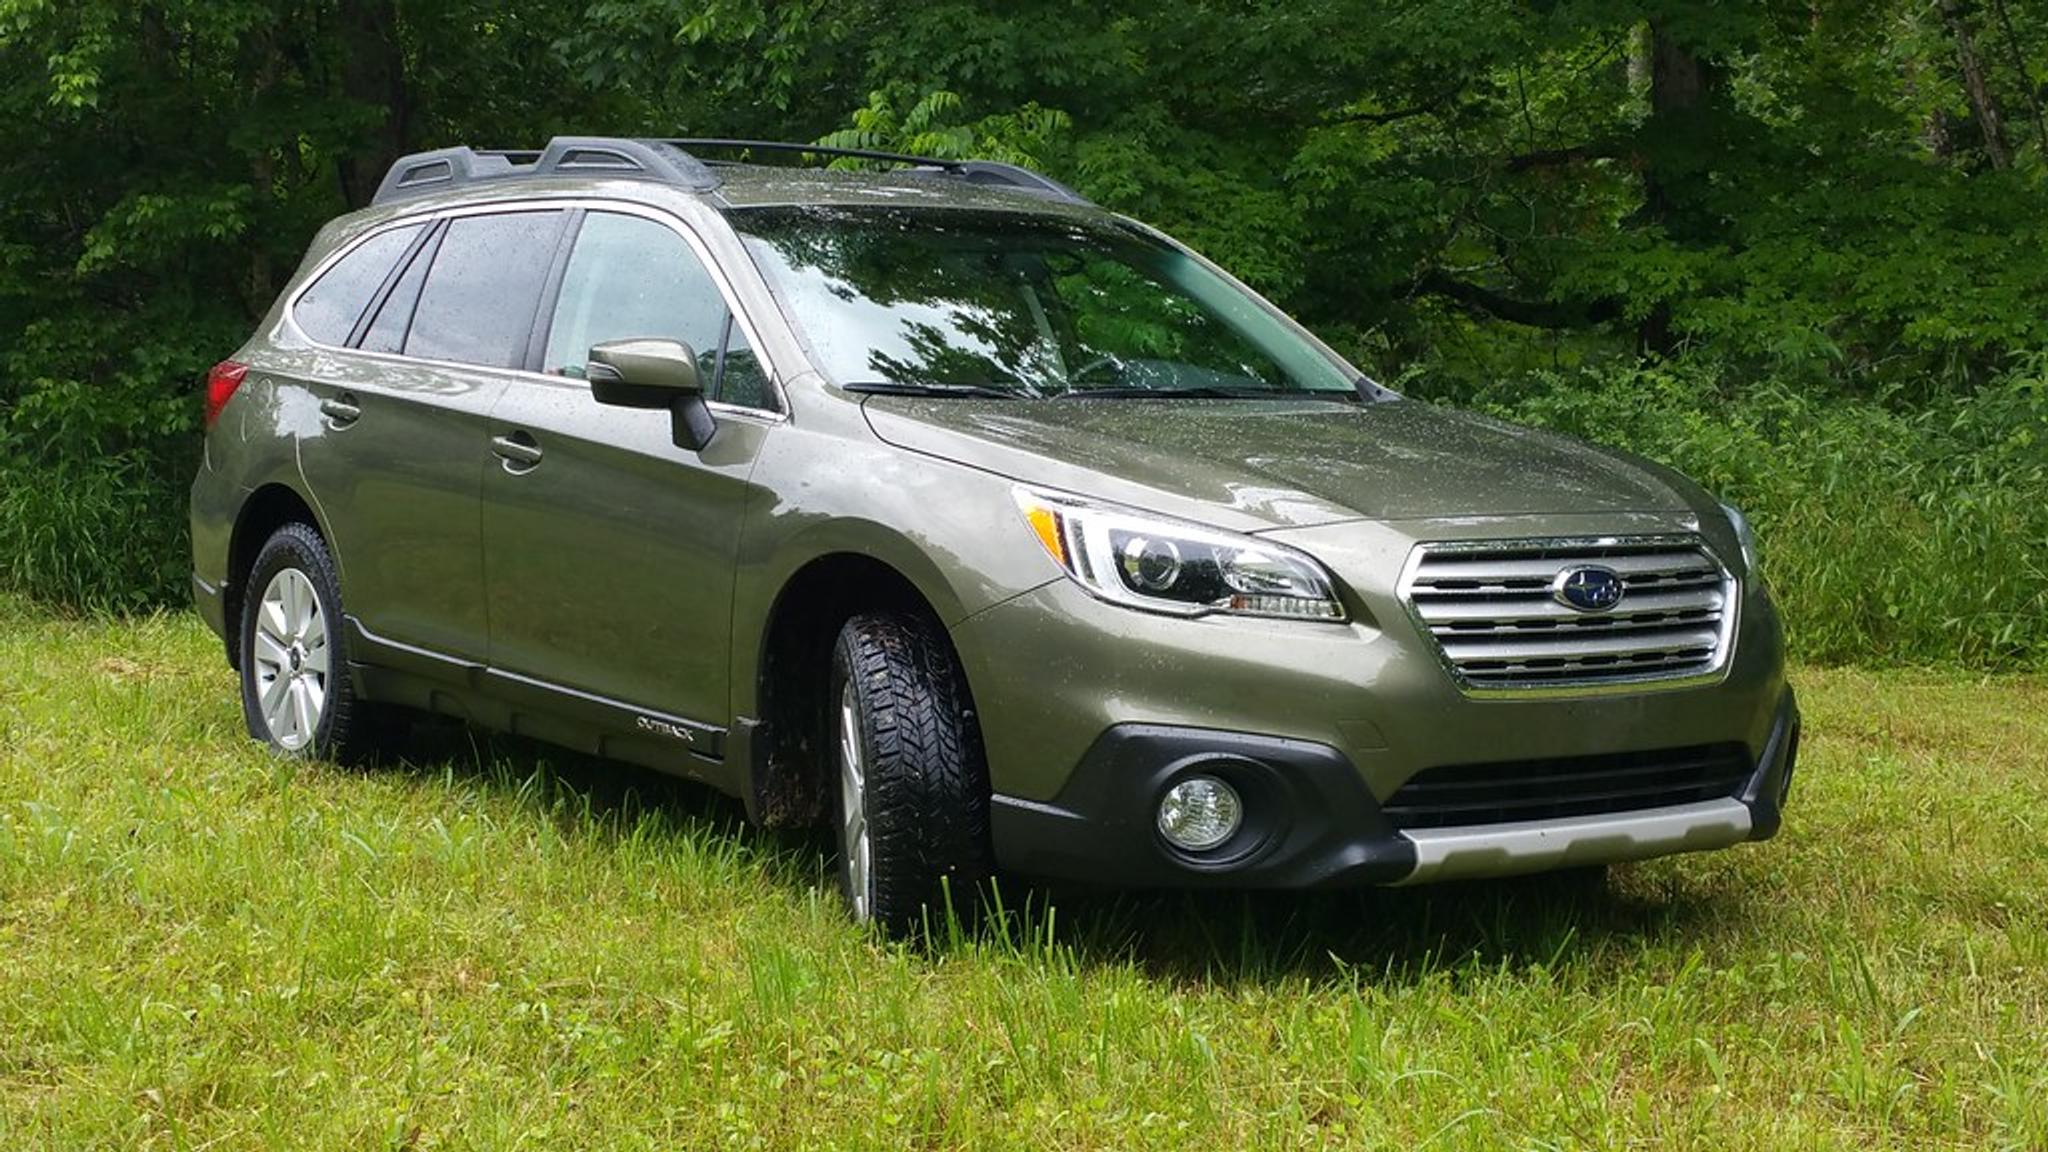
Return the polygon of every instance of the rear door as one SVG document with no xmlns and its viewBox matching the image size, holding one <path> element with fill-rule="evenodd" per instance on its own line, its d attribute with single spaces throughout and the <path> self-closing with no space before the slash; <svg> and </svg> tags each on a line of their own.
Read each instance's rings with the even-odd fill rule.
<svg viewBox="0 0 2048 1152">
<path fill-rule="evenodd" d="M 479 520 L 479 485 L 488 454 L 487 415 L 527 357 L 538 304 L 568 215 L 560 210 L 506 210 L 456 216 L 426 225 L 342 338 L 343 348 L 313 386 L 320 395 L 320 422 L 300 431 L 301 468 L 326 520 L 343 567 L 344 595 L 350 612 L 372 637 L 479 664 L 487 656 L 488 639 Z M 308 298 L 302 297 L 295 312 L 303 328 Z"/>
<path fill-rule="evenodd" d="M 556 690 L 560 699 L 576 699 L 600 723 L 635 726 L 715 757 L 728 715 L 733 573 L 750 476 L 762 442 L 777 424 L 772 390 L 712 271 L 678 225 L 644 214 L 593 209 L 580 218 L 533 374 L 507 387 L 491 417 L 490 437 L 500 454 L 483 478 L 484 551 L 491 620 L 491 669 Z M 591 345 L 636 336 L 682 340 L 696 352 L 708 399 L 733 401 L 714 405 L 719 431 L 700 453 L 675 446 L 668 413 L 599 406 L 582 378 Z"/>
</svg>

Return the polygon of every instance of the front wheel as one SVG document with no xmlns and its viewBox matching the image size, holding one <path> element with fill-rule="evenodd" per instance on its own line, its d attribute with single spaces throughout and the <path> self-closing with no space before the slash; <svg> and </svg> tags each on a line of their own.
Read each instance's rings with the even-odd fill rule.
<svg viewBox="0 0 2048 1152">
<path fill-rule="evenodd" d="M 844 625 L 835 648 L 829 699 L 836 742 L 837 805 L 841 888 L 856 920 L 875 923 L 891 935 L 905 935 L 943 922 L 948 912 L 969 913 L 992 868 L 988 818 L 990 790 L 980 737 L 963 677 L 949 645 L 936 625 L 911 614 L 859 615 Z"/>
<path fill-rule="evenodd" d="M 378 723 L 368 702 L 357 699 L 349 677 L 337 569 L 318 532 L 295 522 L 277 529 L 260 550 L 243 592 L 240 628 L 241 684 L 245 718 L 251 736 L 286 754 L 352 763 L 370 756 Z"/>
</svg>

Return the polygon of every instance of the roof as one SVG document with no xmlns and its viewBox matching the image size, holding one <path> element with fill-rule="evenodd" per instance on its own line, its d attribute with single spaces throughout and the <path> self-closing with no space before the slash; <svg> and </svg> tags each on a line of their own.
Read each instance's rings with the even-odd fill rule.
<svg viewBox="0 0 2048 1152">
<path fill-rule="evenodd" d="M 722 207 L 817 204 L 922 204 L 1043 211 L 1054 206 L 1086 210 L 1094 207 L 1071 189 L 1028 168 L 992 161 L 947 159 L 789 143 L 709 139 L 633 139 L 609 137 L 555 137 L 544 149 L 528 151 L 482 150 L 461 146 L 401 157 L 390 169 L 372 202 L 378 206 L 465 189 L 532 182 L 556 186 L 566 180 L 647 182 L 706 196 Z M 735 162 L 714 158 L 716 154 L 846 157 L 899 165 L 892 170 L 867 172 Z"/>
</svg>

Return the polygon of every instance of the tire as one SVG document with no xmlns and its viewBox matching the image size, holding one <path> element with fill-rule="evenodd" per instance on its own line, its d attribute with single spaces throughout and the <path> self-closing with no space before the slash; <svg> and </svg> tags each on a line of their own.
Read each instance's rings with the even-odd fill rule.
<svg viewBox="0 0 2048 1152">
<path fill-rule="evenodd" d="M 240 681 L 245 720 L 251 736 L 287 756 L 354 764 L 374 756 L 381 719 L 374 708 L 356 695 L 351 679 L 338 576 L 330 553 L 315 529 L 293 522 L 280 527 L 264 544 L 252 566 L 242 599 Z"/>
<path fill-rule="evenodd" d="M 989 782 L 982 744 L 963 676 L 949 645 L 936 625 L 911 614 L 856 615 L 841 630 L 832 660 L 827 731 L 835 734 L 836 802 L 840 886 L 855 919 L 899 937 L 937 929 L 953 915 L 969 921 L 993 867 L 989 836 Z"/>
</svg>

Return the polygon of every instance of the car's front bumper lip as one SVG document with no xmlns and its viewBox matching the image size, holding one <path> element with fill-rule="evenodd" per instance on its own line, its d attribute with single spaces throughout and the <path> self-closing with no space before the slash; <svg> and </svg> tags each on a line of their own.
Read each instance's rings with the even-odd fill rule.
<svg viewBox="0 0 2048 1152">
<path fill-rule="evenodd" d="M 1019 873 L 1138 886 L 1292 888 L 1358 884 L 1404 884 L 1541 871 L 1722 848 L 1775 835 L 1795 764 L 1800 720 L 1792 692 L 1786 690 L 1756 769 L 1735 796 L 1670 807 L 1559 819 L 1402 832 L 1391 826 L 1342 752 L 1315 743 L 1187 728 L 1123 724 L 1103 734 L 1054 802 L 1042 802 L 996 795 L 991 829 L 1000 863 Z M 1153 828 L 1157 799 L 1169 780 L 1195 770 L 1215 772 L 1235 784 L 1246 799 L 1245 831 L 1216 855 L 1198 858 L 1172 850 Z"/>
<path fill-rule="evenodd" d="M 1753 826 L 1750 807 L 1738 800 L 1726 798 L 1684 805 L 1633 812 L 1474 827 L 1413 830 L 1402 834 L 1416 845 L 1416 868 L 1396 883 L 1406 884 L 1559 869 L 1729 847 L 1750 839 Z"/>
</svg>

